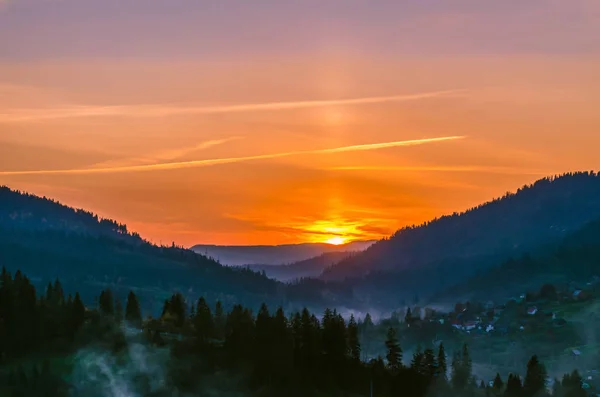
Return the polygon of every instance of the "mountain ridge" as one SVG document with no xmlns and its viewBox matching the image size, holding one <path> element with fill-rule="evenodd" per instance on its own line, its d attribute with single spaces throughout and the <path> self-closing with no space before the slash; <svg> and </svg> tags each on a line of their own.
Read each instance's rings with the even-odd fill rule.
<svg viewBox="0 0 600 397">
<path fill-rule="evenodd" d="M 600 175 L 593 172 L 579 172 L 544 178 L 520 188 L 514 193 L 509 193 L 463 212 L 444 216 L 422 224 L 401 229 L 388 238 L 380 240 L 359 254 L 346 259 L 326 270 L 321 278 L 328 280 L 340 280 L 365 276 L 374 271 L 397 271 L 410 269 L 415 266 L 426 268 L 448 260 L 470 260 L 483 255 L 503 254 L 508 251 L 518 252 L 553 238 L 558 238 L 600 215 L 600 182 Z"/>
<path fill-rule="evenodd" d="M 336 245 L 325 243 L 306 243 L 275 245 L 203 245 L 199 244 L 189 248 L 194 251 L 201 254 L 207 255 L 226 265 L 233 266 L 262 265 L 269 265 L 274 266 L 287 265 L 317 257 L 324 253 L 337 252 L 347 252 L 362 251 L 374 243 L 374 239 L 364 241 L 355 241 L 344 244 Z"/>
</svg>

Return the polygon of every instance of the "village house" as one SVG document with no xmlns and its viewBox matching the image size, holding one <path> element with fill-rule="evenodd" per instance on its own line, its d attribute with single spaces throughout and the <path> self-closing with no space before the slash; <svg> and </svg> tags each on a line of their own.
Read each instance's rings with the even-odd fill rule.
<svg viewBox="0 0 600 397">
<path fill-rule="evenodd" d="M 538 312 L 538 308 L 535 306 L 533 306 L 528 308 L 527 313 L 529 315 L 534 315 Z"/>
</svg>

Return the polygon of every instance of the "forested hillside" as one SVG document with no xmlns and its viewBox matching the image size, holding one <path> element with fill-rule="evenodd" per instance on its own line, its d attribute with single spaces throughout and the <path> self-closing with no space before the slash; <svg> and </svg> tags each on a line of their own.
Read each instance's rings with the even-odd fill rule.
<svg viewBox="0 0 600 397">
<path fill-rule="evenodd" d="M 242 300 L 252 306 L 264 301 L 283 304 L 285 296 L 278 283 L 250 270 L 225 267 L 213 260 L 177 246 L 156 246 L 141 239 L 139 235 L 129 232 L 125 226 L 111 220 L 101 219 L 89 212 L 68 207 L 52 200 L 18 192 L 4 187 L 0 189 L 0 264 L 13 271 L 18 268 L 30 274 L 34 283 L 44 284 L 57 278 L 61 279 L 67 290 L 77 285 L 85 302 L 90 302 L 101 288 L 110 286 L 118 293 L 132 288 L 147 297 L 145 310 L 155 311 L 159 309 L 163 298 L 177 289 L 192 298 L 202 294 L 213 301 L 219 299 L 229 306 Z"/>
<path fill-rule="evenodd" d="M 434 300 L 460 297 L 464 299 L 490 299 L 498 297 L 505 298 L 525 292 L 542 282 L 549 282 L 563 284 L 573 284 L 582 288 L 595 277 L 600 276 L 600 218 L 587 224 L 579 230 L 568 235 L 559 242 L 543 246 L 514 258 L 510 258 L 496 266 L 481 273 L 437 295 Z"/>
<path fill-rule="evenodd" d="M 328 252 L 312 258 L 285 265 L 249 265 L 248 267 L 252 270 L 265 273 L 268 277 L 281 281 L 290 281 L 302 278 L 311 277 L 318 277 L 327 268 L 356 253 L 343 251 L 345 252 Z"/>
<path fill-rule="evenodd" d="M 580 172 L 542 179 L 517 191 L 462 213 L 445 216 L 422 225 L 402 229 L 389 238 L 378 242 L 363 252 L 342 261 L 325 271 L 322 278 L 326 280 L 336 280 L 352 278 L 349 283 L 364 291 L 386 287 L 412 294 L 418 291 L 432 291 L 442 289 L 512 256 L 517 256 L 540 245 L 557 241 L 592 220 L 600 217 L 600 175 L 593 172 Z"/>
</svg>

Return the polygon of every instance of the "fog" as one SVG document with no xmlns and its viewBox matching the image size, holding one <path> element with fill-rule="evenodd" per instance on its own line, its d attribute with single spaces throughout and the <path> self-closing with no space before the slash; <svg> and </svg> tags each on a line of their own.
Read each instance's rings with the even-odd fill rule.
<svg viewBox="0 0 600 397">
<path fill-rule="evenodd" d="M 75 361 L 72 376 L 73 391 L 71 396 L 110 397 L 139 397 L 151 394 L 161 395 L 169 391 L 167 386 L 165 369 L 170 355 L 169 349 L 149 348 L 134 340 L 134 334 L 131 330 L 123 329 L 128 341 L 126 351 L 115 354 L 105 349 L 92 347 L 80 350 L 75 357 Z"/>
</svg>

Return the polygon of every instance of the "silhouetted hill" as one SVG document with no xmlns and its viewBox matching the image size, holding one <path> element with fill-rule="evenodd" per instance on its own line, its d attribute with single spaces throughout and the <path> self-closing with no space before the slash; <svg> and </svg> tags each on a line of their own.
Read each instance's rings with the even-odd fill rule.
<svg viewBox="0 0 600 397">
<path fill-rule="evenodd" d="M 344 285 L 352 290 L 354 295 L 361 298 L 363 305 L 374 307 L 396 307 L 417 296 L 422 299 L 444 290 L 511 257 L 518 257 L 523 253 L 547 244 L 555 243 L 592 220 L 600 218 L 600 176 L 595 173 L 581 172 L 546 178 L 492 201 L 462 213 L 443 217 L 419 226 L 402 229 L 389 238 L 378 242 L 363 252 L 342 261 L 323 272 L 321 280 L 344 280 Z"/>
<path fill-rule="evenodd" d="M 131 287 L 139 294 L 145 307 L 154 310 L 160 309 L 163 300 L 177 289 L 192 300 L 203 294 L 209 301 L 222 300 L 226 305 L 246 301 L 257 306 L 263 301 L 278 304 L 285 302 L 283 286 L 275 281 L 247 269 L 237 269 L 223 266 L 214 260 L 180 247 L 172 246 L 157 246 L 141 239 L 139 235 L 128 232 L 126 226 L 111 220 L 101 219 L 89 212 L 68 207 L 55 201 L 0 187 L 0 265 L 13 272 L 19 269 L 31 275 L 33 281 L 43 285 L 57 277 L 65 281 L 66 287 L 75 286 L 89 299 L 97 295 L 101 288 L 110 287 L 118 293 L 125 294 Z"/>
<path fill-rule="evenodd" d="M 514 258 L 510 258 L 498 265 L 484 271 L 453 287 L 449 288 L 435 296 L 432 301 L 438 302 L 450 299 L 464 301 L 473 299 L 477 300 L 506 299 L 528 292 L 534 292 L 542 285 L 547 283 L 568 285 L 572 284 L 578 288 L 585 288 L 588 282 L 600 275 L 600 218 L 565 237 L 559 242 L 543 246 Z"/>
<path fill-rule="evenodd" d="M 19 230 L 54 231 L 59 231 L 82 234 L 98 237 L 102 236 L 134 243 L 143 243 L 141 237 L 136 233 L 130 233 L 125 225 L 109 219 L 103 219 L 92 213 L 81 209 L 75 209 L 64 205 L 54 200 L 45 197 L 41 197 L 26 193 L 12 190 L 5 186 L 0 186 L 0 226 Z"/>
<path fill-rule="evenodd" d="M 361 253 L 342 261 L 324 272 L 323 279 L 339 279 L 363 276 L 375 271 L 391 271 L 436 266 L 443 262 L 470 261 L 479 258 L 513 254 L 553 239 L 557 239 L 577 229 L 587 222 L 600 216 L 600 176 L 595 173 L 582 172 L 541 179 L 533 184 L 521 188 L 515 193 L 508 193 L 504 196 L 464 212 L 442 217 L 421 225 L 401 229 L 389 238 L 377 242 Z"/>
<path fill-rule="evenodd" d="M 337 245 L 333 245 L 325 243 L 311 243 L 280 245 L 232 246 L 206 245 L 195 245 L 191 249 L 198 253 L 203 254 L 216 259 L 221 263 L 232 266 L 259 265 L 285 265 L 300 261 L 307 260 L 325 253 L 338 252 L 361 251 L 370 246 L 375 241 L 358 241 L 345 244 Z"/>
<path fill-rule="evenodd" d="M 251 270 L 259 272 L 264 272 L 269 277 L 283 282 L 310 277 L 318 277 L 325 269 L 350 256 L 356 254 L 356 252 L 342 252 L 328 252 L 312 258 L 287 265 L 248 265 Z"/>
</svg>

